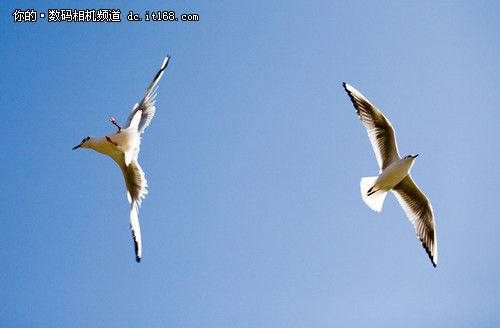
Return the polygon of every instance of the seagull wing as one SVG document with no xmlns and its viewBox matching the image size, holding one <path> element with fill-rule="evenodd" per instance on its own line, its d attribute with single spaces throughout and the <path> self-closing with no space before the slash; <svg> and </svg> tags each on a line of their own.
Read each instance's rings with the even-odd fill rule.
<svg viewBox="0 0 500 328">
<path fill-rule="evenodd" d="M 142 247 L 140 227 L 138 217 L 138 209 L 140 206 L 142 200 L 148 192 L 146 188 L 147 184 L 144 173 L 137 161 L 137 156 L 140 148 L 136 148 L 135 152 L 129 165 L 125 165 L 125 154 L 122 153 L 112 157 L 118 164 L 122 170 L 124 176 L 127 189 L 127 195 L 128 199 L 131 204 L 130 219 L 130 225 L 134 240 L 137 262 L 140 262 L 142 255 Z"/>
<path fill-rule="evenodd" d="M 135 105 L 131 111 L 127 120 L 123 128 L 127 128 L 130 126 L 135 115 L 139 111 L 141 111 L 141 118 L 138 127 L 138 134 L 142 133 L 149 124 L 155 113 L 155 105 L 156 90 L 157 90 L 156 86 L 159 81 L 160 80 L 169 61 L 170 57 L 168 55 L 164 61 L 161 68 L 157 74 L 148 88 L 146 94 L 140 103 Z"/>
<path fill-rule="evenodd" d="M 351 85 L 344 83 L 343 85 L 355 107 L 359 117 L 365 126 L 380 168 L 380 172 L 392 163 L 400 158 L 396 142 L 394 130 L 388 119 L 365 97 Z"/>
<path fill-rule="evenodd" d="M 138 213 L 137 202 L 136 204 L 135 202 L 131 204 L 130 217 L 130 223 L 132 234 L 134 239 L 134 243 L 136 255 L 136 262 L 140 262 L 142 255 L 142 247 L 141 234 L 139 222 L 138 217 Z"/>
<path fill-rule="evenodd" d="M 413 225 L 422 244 L 429 256 L 434 266 L 437 266 L 438 254 L 435 226 L 435 222 L 432 207 L 429 201 L 413 181 L 410 175 L 408 175 L 397 185 L 392 190 L 409 219 Z"/>
</svg>

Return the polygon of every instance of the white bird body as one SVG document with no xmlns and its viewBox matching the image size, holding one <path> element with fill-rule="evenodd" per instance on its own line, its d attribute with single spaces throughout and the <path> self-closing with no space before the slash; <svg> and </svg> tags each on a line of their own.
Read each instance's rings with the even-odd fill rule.
<svg viewBox="0 0 500 328">
<path fill-rule="evenodd" d="M 405 177 L 409 176 L 409 172 L 416 157 L 411 155 L 401 159 L 396 160 L 390 164 L 382 171 L 378 177 L 365 177 L 361 179 L 360 186 L 362 197 L 365 202 L 369 207 L 378 212 L 381 212 L 382 208 L 387 192 L 391 190 L 399 184 Z"/>
<path fill-rule="evenodd" d="M 102 154 L 110 156 L 120 167 L 124 176 L 127 189 L 127 198 L 131 204 L 130 217 L 130 223 L 135 245 L 136 257 L 138 263 L 142 256 L 142 245 L 140 227 L 137 213 L 143 199 L 147 193 L 147 182 L 143 171 L 138 162 L 138 156 L 140 149 L 141 138 L 140 135 L 149 124 L 155 113 L 155 103 L 156 91 L 155 87 L 162 76 L 170 57 L 166 56 L 162 66 L 150 85 L 143 100 L 133 107 L 123 128 L 118 125 L 112 117 L 110 121 L 118 127 L 118 131 L 106 135 L 102 137 L 88 137 L 82 140 L 80 144 L 72 149 L 83 148 L 87 148 L 92 149 Z"/>
<path fill-rule="evenodd" d="M 361 179 L 360 186 L 362 198 L 369 207 L 378 212 L 382 211 L 382 206 L 388 191 L 392 190 L 413 226 L 424 248 L 427 252 L 434 266 L 436 266 L 438 257 L 434 216 L 431 204 L 427 198 L 414 183 L 409 172 L 417 155 L 400 158 L 396 142 L 395 134 L 392 126 L 385 116 L 365 97 L 353 87 L 344 82 L 344 87 L 351 99 L 361 120 L 365 126 L 377 159 L 380 168 L 379 177 L 365 177 Z"/>
<path fill-rule="evenodd" d="M 92 149 L 102 154 L 110 156 L 114 159 L 120 154 L 125 154 L 125 164 L 129 165 L 133 156 L 134 149 L 139 149 L 141 140 L 140 135 L 137 131 L 137 124 L 136 124 L 101 137 L 89 137 L 89 140 L 78 147 Z M 137 112 L 135 116 L 140 119 L 140 112 Z"/>
<path fill-rule="evenodd" d="M 379 189 L 384 191 L 388 191 L 392 189 L 408 175 L 411 168 L 416 157 L 408 157 L 406 158 L 400 159 L 392 163 L 382 171 L 382 172 L 377 178 L 373 187 L 373 189 Z"/>
</svg>

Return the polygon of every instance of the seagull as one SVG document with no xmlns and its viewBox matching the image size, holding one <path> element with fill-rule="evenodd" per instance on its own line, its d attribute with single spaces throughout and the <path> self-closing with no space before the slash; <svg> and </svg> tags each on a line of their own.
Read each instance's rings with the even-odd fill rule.
<svg viewBox="0 0 500 328">
<path fill-rule="evenodd" d="M 149 124 L 155 113 L 155 101 L 157 87 L 156 86 L 162 76 L 171 56 L 167 56 L 164 60 L 161 68 L 154 78 L 141 102 L 135 105 L 132 109 L 127 120 L 123 126 L 119 126 L 112 116 L 110 120 L 119 130 L 101 137 L 94 137 L 90 136 L 83 139 L 79 145 L 73 148 L 73 150 L 80 148 L 89 148 L 106 155 L 110 156 L 120 167 L 123 173 L 127 190 L 127 197 L 130 204 L 131 202 L 130 217 L 130 224 L 135 246 L 136 261 L 140 262 L 142 255 L 142 247 L 140 227 L 138 217 L 138 209 L 141 205 L 142 200 L 148 192 L 146 189 L 147 183 L 144 173 L 137 160 L 140 149 L 141 135 Z"/>
<path fill-rule="evenodd" d="M 418 236 L 434 267 L 437 265 L 438 255 L 435 222 L 432 207 L 428 199 L 415 184 L 409 173 L 414 161 L 418 155 L 408 155 L 401 159 L 398 151 L 394 129 L 389 121 L 370 101 L 351 85 L 343 83 L 345 89 L 353 103 L 359 117 L 366 128 L 380 168 L 379 177 L 362 177 L 360 184 L 362 200 L 372 209 L 380 213 L 385 198 L 389 189 L 393 192 L 415 229 Z"/>
</svg>

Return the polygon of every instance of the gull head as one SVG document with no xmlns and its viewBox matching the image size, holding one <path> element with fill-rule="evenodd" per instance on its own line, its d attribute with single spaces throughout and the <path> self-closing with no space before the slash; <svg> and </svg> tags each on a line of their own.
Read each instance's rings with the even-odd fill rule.
<svg viewBox="0 0 500 328">
<path fill-rule="evenodd" d="M 417 154 L 415 155 L 408 155 L 403 158 L 403 160 L 409 161 L 413 162 L 416 158 L 419 155 Z"/>
<path fill-rule="evenodd" d="M 91 137 L 87 137 L 83 139 L 80 144 L 76 146 L 73 148 L 72 149 L 74 150 L 78 148 L 90 148 L 90 143 Z"/>
</svg>

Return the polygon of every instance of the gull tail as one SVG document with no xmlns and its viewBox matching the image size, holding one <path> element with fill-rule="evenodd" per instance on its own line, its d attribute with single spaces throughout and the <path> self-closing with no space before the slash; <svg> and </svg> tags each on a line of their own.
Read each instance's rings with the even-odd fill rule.
<svg viewBox="0 0 500 328">
<path fill-rule="evenodd" d="M 384 201 L 388 191 L 378 190 L 373 190 L 377 177 L 363 177 L 360 182 L 360 186 L 362 198 L 367 205 L 374 211 L 381 212 Z"/>
<path fill-rule="evenodd" d="M 142 249 L 141 234 L 139 222 L 138 217 L 137 206 L 136 202 L 132 202 L 131 206 L 130 217 L 130 224 L 132 233 L 134 240 L 135 249 L 136 255 L 136 261 L 139 263 L 141 259 L 142 255 Z"/>
</svg>

